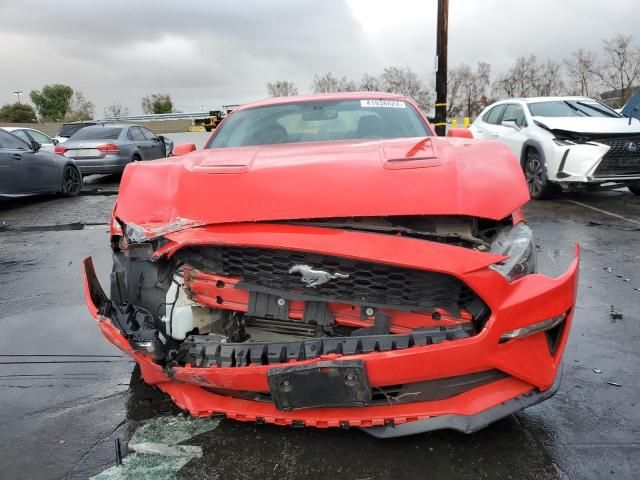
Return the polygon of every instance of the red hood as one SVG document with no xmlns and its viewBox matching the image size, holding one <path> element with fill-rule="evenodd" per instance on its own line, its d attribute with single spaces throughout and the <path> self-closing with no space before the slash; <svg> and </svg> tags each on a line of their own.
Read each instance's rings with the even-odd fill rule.
<svg viewBox="0 0 640 480">
<path fill-rule="evenodd" d="M 519 164 L 510 151 L 499 143 L 464 139 L 431 137 L 388 140 L 324 142 L 202 150 L 171 159 L 130 164 L 123 175 L 115 215 L 125 223 L 139 225 L 158 232 L 206 224 L 332 217 L 405 215 L 466 215 L 500 220 L 528 201 L 529 193 Z"/>
</svg>

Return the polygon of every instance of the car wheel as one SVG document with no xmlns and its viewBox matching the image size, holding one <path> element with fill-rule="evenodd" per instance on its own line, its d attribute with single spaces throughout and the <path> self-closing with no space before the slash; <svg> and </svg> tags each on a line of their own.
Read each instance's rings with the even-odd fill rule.
<svg viewBox="0 0 640 480">
<path fill-rule="evenodd" d="M 634 183 L 627 186 L 630 191 L 635 195 L 640 196 L 640 182 L 636 183 Z"/>
<path fill-rule="evenodd" d="M 541 199 L 550 198 L 553 194 L 557 192 L 557 186 L 548 181 L 543 162 L 538 152 L 534 151 L 530 151 L 527 156 L 524 167 L 524 171 L 529 191 L 532 198 L 537 199 Z"/>
<path fill-rule="evenodd" d="M 62 187 L 62 193 L 64 196 L 73 197 L 79 195 L 82 185 L 82 176 L 76 166 L 66 165 L 63 170 Z"/>
<path fill-rule="evenodd" d="M 132 157 L 132 162 L 137 162 L 142 160 L 139 154 L 134 154 Z"/>
</svg>

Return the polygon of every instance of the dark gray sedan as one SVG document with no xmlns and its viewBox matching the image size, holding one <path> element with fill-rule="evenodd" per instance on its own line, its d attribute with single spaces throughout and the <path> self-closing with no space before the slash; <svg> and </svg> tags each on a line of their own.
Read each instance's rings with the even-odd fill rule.
<svg viewBox="0 0 640 480">
<path fill-rule="evenodd" d="M 131 162 L 164 158 L 169 155 L 173 147 L 173 142 L 161 135 L 157 135 L 147 128 L 138 125 L 118 124 L 102 124 L 83 128 L 73 135 L 65 143 L 55 146 L 55 152 L 69 158 L 73 158 L 80 171 L 84 175 L 108 173 L 121 173 L 127 164 Z"/>
<path fill-rule="evenodd" d="M 34 141 L 29 144 L 17 137 L 5 131 L 0 129 L 0 198 L 7 198 L 38 194 L 53 193 L 61 193 L 67 196 L 75 196 L 79 194 L 82 186 L 82 178 L 79 170 L 73 160 L 53 153 L 40 150 L 40 145 Z"/>
</svg>

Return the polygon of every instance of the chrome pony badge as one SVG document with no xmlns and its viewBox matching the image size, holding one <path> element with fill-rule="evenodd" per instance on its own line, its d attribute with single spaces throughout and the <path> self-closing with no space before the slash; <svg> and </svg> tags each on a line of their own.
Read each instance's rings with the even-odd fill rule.
<svg viewBox="0 0 640 480">
<path fill-rule="evenodd" d="M 334 279 L 344 279 L 349 278 L 349 274 L 344 274 L 337 272 L 332 274 L 328 272 L 320 270 L 315 270 L 311 267 L 307 265 L 295 265 L 289 269 L 289 274 L 297 273 L 301 274 L 301 280 L 309 287 L 313 287 L 322 285 Z"/>
</svg>

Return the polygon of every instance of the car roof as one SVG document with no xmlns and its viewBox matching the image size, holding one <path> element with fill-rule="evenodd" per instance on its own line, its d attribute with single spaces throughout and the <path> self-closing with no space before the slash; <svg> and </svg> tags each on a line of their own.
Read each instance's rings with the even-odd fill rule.
<svg viewBox="0 0 640 480">
<path fill-rule="evenodd" d="M 107 128 L 105 127 L 112 128 L 124 128 L 138 126 L 140 125 L 132 124 L 128 124 L 108 123 L 98 123 L 100 124 L 91 125 L 85 128 L 96 127 L 100 127 Z"/>
<path fill-rule="evenodd" d="M 542 96 L 538 97 L 517 97 L 501 100 L 494 103 L 499 104 L 506 103 L 516 101 L 520 101 L 526 103 L 532 103 L 550 101 L 562 101 L 566 100 L 583 101 L 596 101 L 593 99 L 588 97 L 582 96 Z"/>
<path fill-rule="evenodd" d="M 42 135 L 50 136 L 37 129 L 29 127 L 13 127 L 9 126 L 11 127 L 0 127 L 0 129 L 10 132 L 18 130 L 28 130 L 38 132 L 44 134 Z"/>
<path fill-rule="evenodd" d="M 409 97 L 399 94 L 380 92 L 367 92 L 346 92 L 306 95 L 301 95 L 280 97 L 276 97 L 257 101 L 244 104 L 233 111 L 236 111 L 258 107 L 291 103 L 310 102 L 320 100 L 337 100 L 360 99 L 386 99 L 410 101 Z"/>
</svg>

